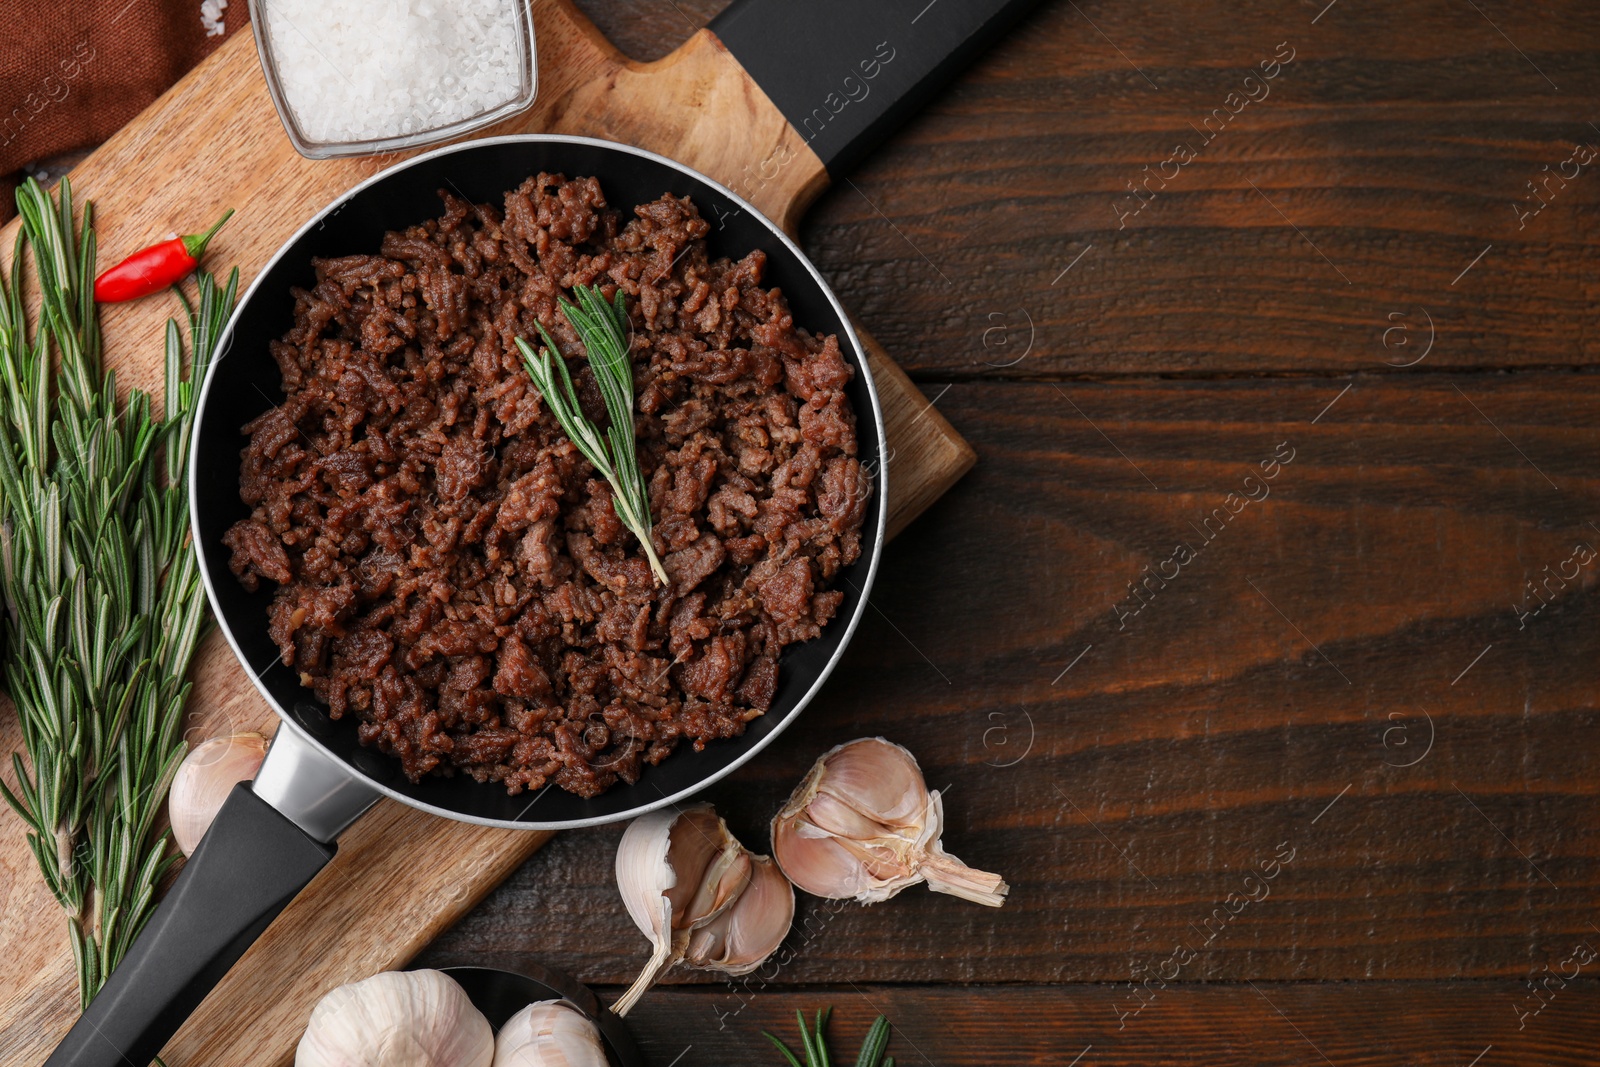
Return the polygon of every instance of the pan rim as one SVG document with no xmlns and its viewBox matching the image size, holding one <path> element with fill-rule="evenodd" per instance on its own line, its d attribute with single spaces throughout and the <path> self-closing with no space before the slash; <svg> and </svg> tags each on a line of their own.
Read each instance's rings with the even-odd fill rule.
<svg viewBox="0 0 1600 1067">
<path fill-rule="evenodd" d="M 475 825 L 531 831 L 571 829 L 619 823 L 691 798 L 745 765 L 784 732 L 818 694 L 845 653 L 866 610 L 877 575 L 888 522 L 888 444 L 881 401 L 865 349 L 845 308 L 815 265 L 782 228 L 739 194 L 695 169 L 661 154 L 620 142 L 578 135 L 529 133 L 479 138 L 434 149 L 388 167 L 341 193 L 298 228 L 260 268 L 231 314 L 196 400 L 191 442 L 188 484 L 191 535 L 211 612 L 242 670 L 279 719 L 281 729 L 290 729 L 375 793 L 438 816 Z M 554 821 L 522 821 L 485 818 L 418 800 L 376 781 L 317 739 L 283 708 L 251 666 L 220 606 L 213 580 L 213 564 L 199 531 L 198 484 L 200 430 L 211 387 L 232 345 L 240 313 L 275 267 L 313 227 L 364 191 L 398 173 L 431 160 L 492 145 L 545 143 L 571 144 L 619 152 L 657 162 L 702 183 L 750 213 L 780 242 L 812 279 L 838 317 L 870 399 L 872 422 L 878 446 L 877 521 L 858 601 L 845 624 L 838 645 L 791 710 L 744 753 L 686 787 L 615 814 Z"/>
</svg>

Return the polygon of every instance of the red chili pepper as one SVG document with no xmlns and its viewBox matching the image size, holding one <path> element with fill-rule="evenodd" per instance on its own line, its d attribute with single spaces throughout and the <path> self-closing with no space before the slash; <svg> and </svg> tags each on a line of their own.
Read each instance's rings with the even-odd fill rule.
<svg viewBox="0 0 1600 1067">
<path fill-rule="evenodd" d="M 99 275 L 95 282 L 94 294 L 96 302 L 107 303 L 128 301 L 152 294 L 180 281 L 194 270 L 212 238 L 234 212 L 231 208 L 216 224 L 202 234 L 185 235 L 153 245 L 135 253 Z"/>
</svg>

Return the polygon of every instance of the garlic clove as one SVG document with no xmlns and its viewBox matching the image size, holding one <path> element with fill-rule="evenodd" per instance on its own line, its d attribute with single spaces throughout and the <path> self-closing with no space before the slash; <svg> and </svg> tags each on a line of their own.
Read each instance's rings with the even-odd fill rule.
<svg viewBox="0 0 1600 1067">
<path fill-rule="evenodd" d="M 727 937 L 728 945 L 724 958 L 728 974 L 746 974 L 765 961 L 781 944 L 792 925 L 796 906 L 794 888 L 773 859 L 757 856 L 751 885 L 730 914 Z"/>
<path fill-rule="evenodd" d="M 713 886 L 717 884 L 725 870 L 730 838 L 712 806 L 702 804 L 684 810 L 679 818 L 671 824 L 668 832 L 671 869 L 675 877 L 674 883 L 664 891 L 672 903 L 675 926 L 687 925 L 689 914 L 701 914 L 691 910 L 697 905 L 703 905 L 708 872 L 717 865 Z"/>
<path fill-rule="evenodd" d="M 692 933 L 685 955 L 685 962 L 691 966 L 737 976 L 752 972 L 778 948 L 792 925 L 795 908 L 793 887 L 769 857 L 751 857 L 751 876 L 747 886 L 732 907 Z"/>
<path fill-rule="evenodd" d="M 502 1027 L 494 1043 L 493 1067 L 607 1067 L 608 1059 L 596 1024 L 568 1001 L 553 1001 L 534 1002 L 513 1015 Z"/>
<path fill-rule="evenodd" d="M 711 805 L 702 803 L 677 811 L 653 812 L 631 822 L 619 845 L 616 862 L 618 886 L 630 916 L 652 944 L 652 955 L 638 978 L 612 1008 L 624 1016 L 657 979 L 676 963 L 733 973 L 748 973 L 776 949 L 793 921 L 793 892 L 769 858 L 753 855 L 734 838 Z"/>
<path fill-rule="evenodd" d="M 847 898 L 869 902 L 875 879 L 866 869 L 859 854 L 847 849 L 841 841 L 801 819 L 785 819 L 781 817 L 773 826 L 773 850 L 784 873 L 795 886 L 816 896 L 831 898 Z"/>
<path fill-rule="evenodd" d="M 879 738 L 859 740 L 840 747 L 834 751 L 858 749 L 849 755 L 829 762 L 825 776 L 819 775 L 818 788 L 891 827 L 912 825 L 919 819 L 927 802 L 928 792 L 919 766 L 908 750 Z M 862 754 L 869 750 L 873 753 L 870 758 Z"/>
<path fill-rule="evenodd" d="M 820 791 L 814 796 L 806 814 L 806 821 L 812 833 L 822 832 L 818 836 L 834 836 L 860 840 L 870 840 L 882 835 L 884 824 L 859 810 L 847 801 L 827 791 Z"/>
<path fill-rule="evenodd" d="M 265 755 L 268 741 L 259 734 L 245 733 L 210 739 L 192 748 L 180 763 L 170 788 L 168 808 L 175 843 L 186 857 L 191 855 L 237 782 L 253 780 Z"/>
<path fill-rule="evenodd" d="M 615 865 L 619 893 L 630 916 L 639 930 L 654 943 L 659 942 L 663 931 L 670 928 L 671 902 L 669 891 L 676 887 L 678 878 L 668 858 L 671 843 L 670 829 L 679 816 L 676 810 L 664 809 L 638 817 L 629 824 L 620 842 Z M 663 910 L 667 916 L 666 923 L 662 921 Z"/>
<path fill-rule="evenodd" d="M 911 752 L 882 738 L 863 738 L 834 748 L 819 759 L 774 820 L 772 830 L 774 856 L 793 884 L 818 896 L 872 903 L 888 899 L 908 886 L 925 881 L 931 889 L 990 906 L 1001 906 L 1009 888 L 1000 876 L 967 867 L 942 849 L 943 807 L 939 792 L 928 789 Z"/>
<path fill-rule="evenodd" d="M 496 1040 L 486 1018 L 474 1007 L 460 985 L 439 971 L 385 972 L 332 990 L 318 1002 L 296 1051 L 295 1067 L 493 1067 Z"/>
<path fill-rule="evenodd" d="M 702 874 L 699 888 L 684 910 L 675 916 L 675 925 L 681 928 L 695 929 L 712 921 L 725 913 L 744 892 L 751 879 L 751 854 L 730 837 L 733 847 L 726 848 L 715 857 Z"/>
</svg>

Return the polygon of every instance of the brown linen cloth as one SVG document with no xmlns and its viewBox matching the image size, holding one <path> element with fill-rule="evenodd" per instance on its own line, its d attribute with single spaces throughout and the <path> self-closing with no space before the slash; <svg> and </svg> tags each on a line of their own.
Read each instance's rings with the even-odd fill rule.
<svg viewBox="0 0 1600 1067">
<path fill-rule="evenodd" d="M 15 215 L 14 191 L 24 165 L 59 154 L 93 147 L 108 138 L 221 43 L 248 29 L 247 0 L 229 0 L 220 14 L 226 33 L 208 37 L 199 0 L 0 0 L 0 223 Z M 151 174 L 151 183 L 163 181 L 162 175 Z"/>
</svg>

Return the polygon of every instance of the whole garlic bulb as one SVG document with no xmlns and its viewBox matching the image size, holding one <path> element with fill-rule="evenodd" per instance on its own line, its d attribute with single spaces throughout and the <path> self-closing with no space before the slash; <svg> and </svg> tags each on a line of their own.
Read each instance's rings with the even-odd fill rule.
<svg viewBox="0 0 1600 1067">
<path fill-rule="evenodd" d="M 315 1006 L 296 1052 L 295 1067 L 491 1067 L 495 1054 L 495 1040 L 490 1025 L 456 982 L 437 970 L 382 973 L 332 990 Z"/>
<path fill-rule="evenodd" d="M 495 1041 L 493 1067 L 607 1067 L 608 1061 L 598 1028 L 590 1019 L 569 1002 L 553 1000 L 532 1003 L 511 1017 L 502 1027 Z"/>
<path fill-rule="evenodd" d="M 168 807 L 174 840 L 185 857 L 191 855 L 237 782 L 253 780 L 265 756 L 268 741 L 258 733 L 246 733 L 210 739 L 191 749 L 180 763 L 170 788 Z"/>
<path fill-rule="evenodd" d="M 697 804 L 679 811 L 669 809 L 645 815 L 631 822 L 619 845 L 616 862 L 618 886 L 631 918 L 655 948 L 642 974 L 612 1008 L 623 1016 L 664 972 L 677 962 L 737 976 L 751 972 L 778 948 L 793 922 L 794 890 L 769 857 L 754 855 L 735 839 L 710 804 Z"/>
<path fill-rule="evenodd" d="M 943 825 L 942 801 L 937 790 L 930 791 L 911 752 L 882 738 L 864 738 L 838 746 L 820 758 L 772 823 L 773 853 L 786 876 L 798 887 L 817 896 L 871 903 L 887 900 L 908 886 L 925 881 L 931 889 L 989 906 L 1001 906 L 1009 887 L 999 875 L 974 870 L 943 851 L 940 842 Z"/>
</svg>

